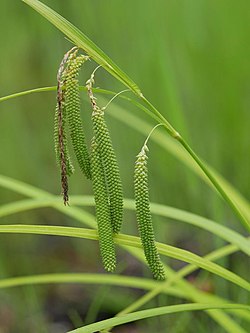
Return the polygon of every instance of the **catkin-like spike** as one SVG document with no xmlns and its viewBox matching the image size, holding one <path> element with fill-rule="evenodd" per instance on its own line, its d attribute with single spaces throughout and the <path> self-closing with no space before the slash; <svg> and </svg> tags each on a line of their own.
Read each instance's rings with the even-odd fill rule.
<svg viewBox="0 0 250 333">
<path fill-rule="evenodd" d="M 100 250 L 103 264 L 105 269 L 110 272 L 115 270 L 116 264 L 116 259 L 114 243 L 112 230 L 110 218 L 109 203 L 108 195 L 105 182 L 105 177 L 103 168 L 100 157 L 99 151 L 99 147 L 95 139 L 93 139 L 91 149 L 92 147 L 91 156 L 92 179 L 93 185 L 94 195 L 96 207 L 96 215 L 98 227 L 98 231 L 100 244 Z"/>
<path fill-rule="evenodd" d="M 68 176 L 71 176 L 74 172 L 74 168 L 69 155 L 67 142 L 66 131 L 66 121 L 64 111 L 63 113 L 62 121 L 63 133 L 63 139 L 64 155 L 66 166 L 66 172 Z M 59 114 L 58 105 L 57 103 L 55 114 L 54 125 L 54 139 L 56 158 L 57 163 L 60 167 L 61 163 L 60 151 L 59 142 L 59 134 L 58 136 L 59 130 L 58 118 Z M 64 110 L 64 106 L 62 106 L 63 108 Z"/>
<path fill-rule="evenodd" d="M 94 83 L 94 76 L 95 70 L 92 74 L 90 78 L 87 82 L 87 89 L 93 111 L 92 116 L 93 125 L 94 133 L 97 142 L 100 148 L 100 155 L 104 170 L 108 192 L 109 195 L 110 211 L 112 228 L 114 233 L 118 233 L 121 227 L 123 214 L 123 200 L 122 185 L 120 177 L 119 170 L 115 154 L 113 148 L 110 136 L 104 117 L 104 110 L 99 108 L 96 102 L 96 98 L 94 97 L 92 88 Z M 97 69 L 100 67 L 99 65 Z"/>
<path fill-rule="evenodd" d="M 86 144 L 85 137 L 83 130 L 81 118 L 80 113 L 80 105 L 79 84 L 78 77 L 80 68 L 84 62 L 89 58 L 82 55 L 75 57 L 75 53 L 72 53 L 69 57 L 67 64 L 68 65 L 63 75 L 64 80 L 65 84 L 65 105 L 72 143 L 81 171 L 83 172 L 88 179 L 91 179 L 90 160 L 88 149 Z"/>
<path fill-rule="evenodd" d="M 164 268 L 159 255 L 155 244 L 155 240 L 152 219 L 150 211 L 149 191 L 148 184 L 147 154 L 146 154 L 147 146 L 144 145 L 141 151 L 138 155 L 135 165 L 134 181 L 135 195 L 136 210 L 136 214 L 141 240 L 145 255 L 147 261 L 155 279 L 161 280 L 165 279 L 165 275 Z"/>
<path fill-rule="evenodd" d="M 62 87 L 63 83 L 62 77 L 65 65 L 70 53 L 76 48 L 74 47 L 68 52 L 64 55 L 63 59 L 60 64 L 57 75 L 57 103 L 55 115 L 54 137 L 55 139 L 55 148 L 57 156 L 57 159 L 59 163 L 61 171 L 61 182 L 63 198 L 65 206 L 68 202 L 68 181 L 67 176 L 73 173 L 73 167 L 70 161 L 69 152 L 68 154 L 65 127 L 66 116 L 65 112 L 64 95 Z"/>
<path fill-rule="evenodd" d="M 104 111 L 97 106 L 92 113 L 92 117 L 94 133 L 100 152 L 101 161 L 103 165 L 105 175 L 109 198 L 110 210 L 111 221 L 112 227 L 114 233 L 118 233 L 121 227 L 123 215 L 123 199 L 122 186 L 117 162 L 110 136 L 104 117 Z"/>
</svg>

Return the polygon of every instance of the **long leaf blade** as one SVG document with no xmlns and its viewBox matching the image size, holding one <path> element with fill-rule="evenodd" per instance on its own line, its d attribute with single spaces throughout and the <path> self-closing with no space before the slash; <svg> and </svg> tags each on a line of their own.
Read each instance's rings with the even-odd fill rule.
<svg viewBox="0 0 250 333">
<path fill-rule="evenodd" d="M 250 291 L 250 283 L 236 274 L 208 260 L 190 252 L 179 248 L 160 243 L 157 243 L 157 248 L 160 254 L 186 262 L 190 263 L 202 268 L 227 280 L 241 287 L 246 290 Z M 37 225 L 24 225 L 21 224 L 17 225 L 0 225 L 0 233 L 11 233 L 30 234 L 49 235 L 73 237 L 94 240 L 98 240 L 97 230 L 90 230 L 92 229 L 69 227 Z M 114 236 L 114 241 L 118 244 L 132 247 L 141 248 L 141 243 L 138 237 L 122 234 Z"/>
<path fill-rule="evenodd" d="M 120 317 L 116 317 L 97 322 L 68 332 L 69 333 L 89 333 L 98 332 L 102 330 L 106 329 L 110 327 L 116 326 L 130 322 L 152 317 L 174 313 L 177 313 L 191 311 L 207 310 L 218 309 L 243 309 L 250 310 L 250 307 L 240 304 L 229 304 L 225 305 L 217 304 L 199 304 L 188 304 L 174 305 L 155 308 L 149 309 L 128 314 Z"/>
<path fill-rule="evenodd" d="M 182 222 L 187 223 L 208 231 L 232 244 L 238 246 L 241 251 L 250 256 L 250 240 L 244 237 L 239 233 L 227 227 L 205 218 L 182 210 L 167 206 L 154 203 L 151 203 L 151 213 L 157 215 L 173 219 Z M 61 197 L 49 196 L 42 199 L 30 199 L 20 200 L 16 202 L 13 202 L 0 206 L 0 218 L 26 211 L 46 207 L 52 207 L 56 204 L 61 203 Z M 92 196 L 80 196 L 72 195 L 70 201 L 72 208 L 74 205 L 85 206 L 94 206 L 94 200 Z M 135 210 L 135 205 L 134 200 L 128 199 L 124 199 L 124 209 Z M 2 179 L 0 174 L 0 186 L 2 186 L 1 180 Z"/>
<path fill-rule="evenodd" d="M 35 0 L 21 0 L 30 6 L 47 19 L 61 31 L 80 48 L 81 48 L 98 63 L 125 85 L 128 87 L 139 96 L 142 94 L 139 88 L 128 75 L 121 70 L 101 49 L 82 32 L 67 20 L 56 12 L 50 8 L 39 1 Z"/>
</svg>

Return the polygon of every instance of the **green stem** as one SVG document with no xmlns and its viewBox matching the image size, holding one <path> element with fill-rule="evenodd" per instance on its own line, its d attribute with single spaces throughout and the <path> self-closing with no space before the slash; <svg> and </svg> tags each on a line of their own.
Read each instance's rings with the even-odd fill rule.
<svg viewBox="0 0 250 333">
<path fill-rule="evenodd" d="M 168 133 L 174 138 L 178 137 L 179 135 L 179 134 L 167 120 L 150 102 L 143 96 L 140 96 L 145 103 L 146 103 L 149 108 L 158 119 L 158 120 L 160 123 L 163 122 Z M 153 118 L 155 118 L 154 116 Z"/>
<path fill-rule="evenodd" d="M 182 137 L 177 138 L 177 139 L 199 166 L 210 180 L 214 186 L 224 199 L 229 205 L 235 213 L 235 214 L 240 220 L 244 226 L 249 232 L 250 230 L 250 223 L 243 215 L 239 209 L 236 205 L 227 194 L 213 175 L 206 166 L 200 159 L 188 144 Z"/>
<path fill-rule="evenodd" d="M 168 133 L 179 142 L 188 153 L 209 179 L 216 189 L 232 209 L 241 222 L 248 231 L 250 231 L 250 222 L 246 219 L 237 206 L 230 198 L 216 179 L 206 166 L 188 144 L 182 137 L 172 126 L 158 110 L 143 96 L 140 96 L 143 100 L 152 111 L 160 120 L 160 122 L 163 122 Z"/>
</svg>

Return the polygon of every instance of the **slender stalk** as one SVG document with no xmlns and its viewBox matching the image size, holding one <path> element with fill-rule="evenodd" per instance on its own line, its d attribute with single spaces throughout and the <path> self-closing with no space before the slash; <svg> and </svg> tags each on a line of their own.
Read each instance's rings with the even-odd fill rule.
<svg viewBox="0 0 250 333">
<path fill-rule="evenodd" d="M 108 102 L 109 103 L 105 104 L 107 105 L 101 108 L 103 111 L 107 109 L 107 108 L 114 100 L 115 99 L 120 95 L 125 92 L 130 92 L 130 90 L 128 89 L 124 89 L 126 90 L 123 90 L 114 95 Z M 93 91 L 93 86 L 92 89 Z"/>
<path fill-rule="evenodd" d="M 149 140 L 152 134 L 155 130 L 156 128 L 163 125 L 163 124 L 160 123 L 160 124 L 155 125 L 153 129 L 151 130 L 146 139 L 143 146 L 146 147 Z"/>
</svg>

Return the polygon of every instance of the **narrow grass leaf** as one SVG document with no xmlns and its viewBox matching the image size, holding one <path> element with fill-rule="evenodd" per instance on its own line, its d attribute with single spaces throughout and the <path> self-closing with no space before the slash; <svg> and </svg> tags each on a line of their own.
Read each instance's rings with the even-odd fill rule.
<svg viewBox="0 0 250 333">
<path fill-rule="evenodd" d="M 128 87 L 138 95 L 140 96 L 141 92 L 137 85 L 126 74 L 94 43 L 84 34 L 77 28 L 72 24 L 60 15 L 50 8 L 39 1 L 35 0 L 21 0 L 30 6 L 43 16 L 60 30 L 73 42 L 80 48 L 81 48 L 98 63 L 125 85 Z"/>
<path fill-rule="evenodd" d="M 150 279 L 118 275 L 102 274 L 80 273 L 61 273 L 59 274 L 47 274 L 35 275 L 16 277 L 12 278 L 0 279 L 0 289 L 18 287 L 26 285 L 35 285 L 67 283 L 72 283 L 91 284 L 102 284 L 115 286 L 128 287 L 145 290 L 150 290 L 158 286 L 159 282 Z M 173 287 L 169 288 L 165 288 L 164 293 L 179 297 L 184 297 L 185 295 L 177 290 L 176 288 Z"/>
<path fill-rule="evenodd" d="M 195 286 L 183 279 L 178 279 L 177 282 L 178 289 L 184 294 L 186 298 L 198 302 L 220 302 L 224 304 L 225 300 L 217 296 L 203 292 L 202 290 L 198 290 Z M 52 199 L 53 197 L 50 193 L 32 186 L 5 176 L 1 176 L 0 179 L 1 185 L 12 190 L 16 191 L 21 194 L 35 198 L 43 198 L 44 196 L 48 196 Z M 70 210 L 58 203 L 53 203 L 52 207 L 66 215 L 71 217 L 82 223 L 91 227 L 92 228 L 96 228 L 95 220 L 92 215 L 81 209 L 72 206 Z M 208 314 L 226 331 L 230 333 L 244 333 L 234 321 L 230 318 L 221 310 L 215 310 L 211 311 L 207 310 Z M 143 254 L 141 249 L 129 247 L 125 245 L 120 245 L 133 256 L 143 263 L 145 263 Z M 249 311 L 239 310 L 236 311 L 232 309 L 233 314 L 249 321 Z M 164 266 L 168 276 L 173 277 L 176 273 L 169 266 L 165 265 Z"/>
<path fill-rule="evenodd" d="M 91 333 L 100 331 L 108 328 L 112 326 L 113 327 L 127 323 L 157 316 L 175 313 L 178 313 L 190 311 L 210 310 L 215 309 L 225 309 L 223 310 L 232 309 L 239 309 L 250 310 L 250 307 L 245 305 L 239 304 L 231 304 L 223 305 L 214 303 L 216 304 L 187 304 L 175 305 L 153 308 L 149 309 L 128 314 L 121 317 L 116 317 L 91 324 L 74 330 L 68 331 L 68 333 Z"/>
<path fill-rule="evenodd" d="M 160 243 L 157 243 L 157 250 L 163 255 L 193 264 L 221 277 L 241 287 L 246 290 L 250 291 L 250 283 L 236 274 L 212 262 L 190 252 L 179 248 Z M 0 225 L 0 233 L 17 233 L 47 235 L 64 236 L 96 240 L 98 239 L 97 231 L 83 228 L 62 227 L 60 226 L 26 225 L 18 224 L 16 225 Z M 132 247 L 141 248 L 140 240 L 138 237 L 121 234 L 114 236 L 115 243 Z"/>
<path fill-rule="evenodd" d="M 150 206 L 152 214 L 162 216 L 195 226 L 208 231 L 226 241 L 237 246 L 243 252 L 247 255 L 250 255 L 250 240 L 242 236 L 242 235 L 235 231 L 206 218 L 182 210 L 167 206 L 153 203 L 151 203 Z M 51 207 L 55 206 L 60 207 L 61 198 L 47 193 L 47 197 L 39 199 L 27 199 L 13 202 L 0 206 L 0 218 L 13 214 L 15 214 L 29 210 L 46 207 Z M 66 211 L 69 212 L 77 208 L 73 205 L 86 206 L 94 206 L 94 198 L 91 196 L 81 196 L 71 195 L 71 207 Z M 124 199 L 124 209 L 135 210 L 135 204 L 134 200 L 128 199 Z M 1 176 L 0 174 L 0 186 L 3 186 Z M 25 194 L 22 190 L 21 194 Z"/>
</svg>

